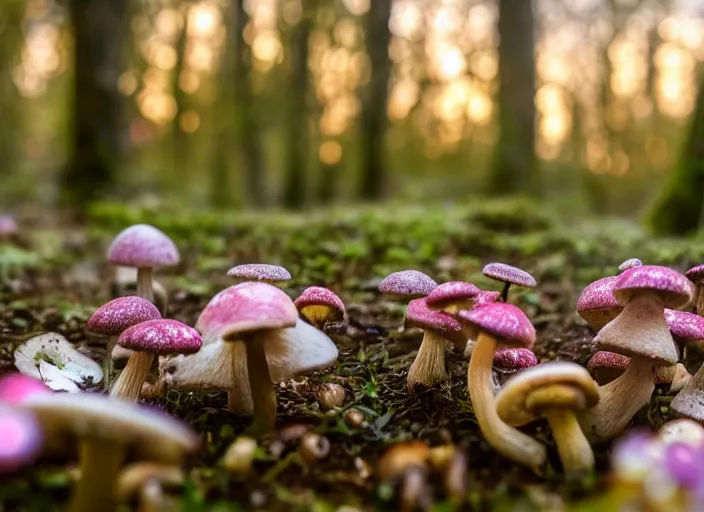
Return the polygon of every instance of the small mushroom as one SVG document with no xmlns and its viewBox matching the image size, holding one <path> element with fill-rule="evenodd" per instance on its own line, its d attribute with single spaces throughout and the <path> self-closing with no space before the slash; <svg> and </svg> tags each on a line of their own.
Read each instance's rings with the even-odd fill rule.
<svg viewBox="0 0 704 512">
<path fill-rule="evenodd" d="M 665 317 L 674 340 L 678 345 L 683 356 L 682 359 L 687 359 L 690 349 L 695 348 L 695 354 L 701 350 L 704 339 L 704 317 L 688 312 L 669 309 L 665 309 Z"/>
<path fill-rule="evenodd" d="M 505 423 L 497 414 L 492 373 L 493 358 L 498 344 L 522 348 L 530 348 L 533 344 L 536 336 L 535 329 L 523 312 L 515 306 L 501 301 L 480 306 L 468 311 L 460 311 L 459 316 L 460 320 L 479 332 L 469 365 L 468 374 L 469 393 L 473 409 L 481 430 L 490 445 L 507 457 L 515 461 L 526 465 L 538 473 L 546 460 L 546 450 L 542 444 Z"/>
<path fill-rule="evenodd" d="M 587 370 L 591 373 L 595 380 L 600 385 L 604 385 L 609 383 L 621 376 L 627 368 L 630 362 L 630 358 L 626 356 L 606 351 L 597 351 L 590 359 L 587 364 Z"/>
<path fill-rule="evenodd" d="M 19 373 L 14 373 L 0 378 L 0 403 L 19 404 L 29 396 L 36 393 L 51 394 L 52 392 L 41 380 Z"/>
<path fill-rule="evenodd" d="M 32 413 L 0 402 L 0 450 L 0 475 L 13 473 L 31 462 L 38 456 L 43 444 L 43 433 L 36 419 Z"/>
<path fill-rule="evenodd" d="M 180 260 L 179 252 L 172 240 L 160 230 L 148 224 L 138 224 L 127 228 L 117 235 L 108 250 L 107 255 L 109 261 L 114 264 L 124 266 L 137 268 L 137 295 L 148 300 L 153 303 L 155 302 L 153 289 L 152 276 L 153 269 L 165 266 L 170 266 L 178 264 Z"/>
<path fill-rule="evenodd" d="M 624 307 L 616 300 L 613 294 L 615 284 L 619 276 L 609 276 L 593 282 L 586 287 L 579 296 L 576 307 L 579 314 L 587 323 L 592 330 L 598 331 L 620 314 Z"/>
<path fill-rule="evenodd" d="M 223 457 L 223 466 L 228 472 L 236 476 L 243 476 L 249 473 L 252 469 L 257 446 L 257 441 L 251 437 L 243 436 L 239 436 L 230 444 Z"/>
<path fill-rule="evenodd" d="M 335 293 L 328 289 L 322 287 L 314 286 L 305 289 L 299 297 L 294 302 L 301 316 L 318 329 L 322 331 L 327 323 L 335 323 L 344 322 L 347 317 L 346 309 L 343 302 Z"/>
<path fill-rule="evenodd" d="M 177 489 L 183 485 L 185 478 L 183 470 L 177 466 L 161 464 L 150 462 L 139 462 L 127 466 L 119 472 L 117 487 L 117 497 L 120 502 L 139 503 L 139 512 L 157 512 L 166 509 L 164 489 Z"/>
<path fill-rule="evenodd" d="M 533 351 L 527 348 L 499 347 L 494 354 L 493 363 L 493 369 L 498 375 L 499 384 L 504 384 L 508 378 L 527 369 L 538 365 L 538 360 Z"/>
<path fill-rule="evenodd" d="M 665 318 L 665 307 L 676 309 L 686 306 L 691 300 L 694 291 L 691 283 L 679 273 L 666 267 L 645 265 L 629 269 L 619 275 L 613 289 L 614 296 L 624 307 L 622 313 L 600 330 L 595 339 L 597 346 L 601 349 L 629 356 L 631 361 L 626 370 L 619 378 L 601 387 L 599 391 L 600 399 L 598 404 L 581 415 L 580 423 L 588 438 L 595 440 L 608 440 L 621 433 L 631 419 L 639 409 L 648 403 L 654 388 L 654 368 L 677 364 L 679 353 Z"/>
<path fill-rule="evenodd" d="M 393 485 L 398 483 L 400 488 L 399 507 L 400 512 L 409 512 L 419 507 L 424 508 L 422 502 L 428 498 L 427 477 L 429 472 L 431 452 L 430 448 L 423 442 L 416 440 L 395 444 L 387 449 L 378 461 L 376 467 L 376 477 L 381 482 Z"/>
<path fill-rule="evenodd" d="M 575 413 L 597 404 L 599 398 L 597 385 L 583 367 L 569 362 L 553 362 L 527 369 L 509 380 L 502 388 L 496 398 L 496 406 L 499 416 L 508 424 L 515 427 L 526 425 L 540 418 L 546 419 L 552 431 L 565 472 L 570 473 L 588 470 L 594 467 L 594 454 L 579 425 Z"/>
<path fill-rule="evenodd" d="M 464 281 L 454 281 L 441 284 L 431 291 L 425 299 L 428 307 L 432 309 L 437 309 L 449 314 L 454 314 L 463 309 L 471 309 L 474 305 L 476 298 L 483 293 L 479 288 L 472 284 Z"/>
<path fill-rule="evenodd" d="M 697 315 L 704 316 L 704 264 L 698 265 L 688 270 L 684 275 L 692 281 L 696 288 L 696 293 L 694 301 L 694 310 Z"/>
<path fill-rule="evenodd" d="M 147 377 L 155 355 L 182 354 L 190 354 L 198 351 L 202 344 L 201 335 L 194 329 L 176 320 L 158 319 L 139 323 L 123 331 L 117 342 L 121 346 L 133 351 L 127 364 L 114 384 L 110 392 L 110 397 L 131 401 L 139 401 L 142 386 Z"/>
<path fill-rule="evenodd" d="M 326 409 L 331 409 L 342 406 L 344 404 L 346 395 L 345 389 L 340 385 L 335 383 L 324 383 L 318 391 L 318 398 L 322 406 Z"/>
<path fill-rule="evenodd" d="M 292 277 L 289 271 L 283 267 L 275 265 L 265 264 L 246 264 L 233 267 L 226 274 L 235 279 L 236 283 L 241 283 L 249 281 L 267 283 L 272 285 L 292 280 Z"/>
<path fill-rule="evenodd" d="M 199 439 L 186 425 L 155 409 L 147 409 L 130 403 L 112 399 L 103 395 L 82 393 L 78 394 L 57 393 L 51 394 L 34 393 L 23 400 L 22 407 L 34 413 L 49 437 L 61 439 L 77 438 L 80 443 L 80 470 L 81 478 L 73 494 L 69 510 L 73 512 L 89 512 L 114 509 L 117 476 L 129 448 L 138 459 L 177 465 L 186 453 L 194 451 L 199 445 Z"/>
<path fill-rule="evenodd" d="M 422 329 L 424 334 L 417 356 L 409 369 L 406 383 L 407 389 L 412 390 L 419 386 L 432 387 L 446 380 L 445 363 L 445 354 L 446 346 L 450 343 L 460 346 L 466 345 L 466 339 L 462 333 L 462 326 L 454 317 L 444 312 L 431 309 L 427 306 L 425 299 L 421 298 L 410 301 L 406 312 L 405 327 L 414 327 Z"/>
<path fill-rule="evenodd" d="M 438 286 L 434 280 L 422 272 L 415 270 L 406 270 L 393 273 L 384 278 L 378 285 L 379 292 L 395 300 L 415 299 L 427 296 L 431 292 Z"/>
<path fill-rule="evenodd" d="M 329 455 L 331 447 L 330 441 L 324 436 L 311 432 L 307 432 L 301 437 L 298 448 L 299 454 L 305 463 L 312 465 L 325 458 Z"/>
<path fill-rule="evenodd" d="M 504 283 L 504 287 L 501 293 L 502 301 L 507 302 L 509 289 L 513 285 L 530 288 L 535 288 L 537 285 L 535 278 L 529 273 L 519 268 L 503 263 L 496 262 L 487 264 L 481 272 L 488 278 Z"/>
<path fill-rule="evenodd" d="M 634 267 L 641 266 L 643 264 L 641 260 L 637 258 L 631 258 L 624 261 L 619 265 L 618 269 L 619 273 L 621 273 Z"/>
</svg>

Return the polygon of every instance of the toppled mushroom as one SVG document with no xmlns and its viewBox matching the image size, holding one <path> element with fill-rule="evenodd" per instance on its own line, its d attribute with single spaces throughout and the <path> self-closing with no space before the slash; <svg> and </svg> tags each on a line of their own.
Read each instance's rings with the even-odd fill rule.
<svg viewBox="0 0 704 512">
<path fill-rule="evenodd" d="M 152 269 L 179 264 L 180 258 L 179 252 L 172 240 L 160 230 L 148 224 L 137 224 L 125 229 L 116 236 L 108 250 L 107 255 L 109 261 L 114 264 L 124 266 L 137 268 L 137 295 L 155 303 L 153 288 L 152 277 Z"/>
<path fill-rule="evenodd" d="M 536 336 L 535 329 L 523 312 L 515 306 L 501 301 L 480 306 L 468 311 L 460 311 L 460 320 L 479 332 L 470 360 L 468 372 L 468 384 L 471 403 L 481 431 L 491 446 L 508 458 L 532 468 L 535 472 L 539 472 L 545 461 L 546 455 L 545 447 L 537 441 L 506 424 L 497 414 L 492 373 L 493 358 L 498 344 L 522 348 L 530 348 L 533 344 Z"/>
<path fill-rule="evenodd" d="M 139 400 L 142 386 L 147 377 L 155 355 L 184 354 L 191 354 L 198 351 L 202 344 L 201 336 L 196 330 L 176 320 L 156 319 L 136 324 L 122 332 L 117 342 L 121 346 L 133 351 L 127 364 L 114 384 L 110 392 L 110 397 L 131 401 Z"/>
<path fill-rule="evenodd" d="M 117 495 L 118 501 L 128 503 L 138 503 L 140 511 L 145 512 L 169 509 L 164 490 L 177 489 L 183 485 L 185 478 L 183 470 L 177 466 L 150 462 L 139 462 L 128 465 L 119 472 L 117 486 Z"/>
<path fill-rule="evenodd" d="M 0 452 L 0 475 L 7 474 L 15 472 L 35 459 L 41 450 L 43 442 L 43 433 L 36 419 L 33 414 L 25 410 L 0 403 Z"/>
<path fill-rule="evenodd" d="M 81 478 L 73 494 L 69 510 L 73 512 L 93 512 L 99 510 L 113 510 L 116 499 L 116 479 L 128 450 L 139 459 L 179 465 L 184 455 L 198 448 L 200 440 L 187 426 L 164 413 L 155 409 L 149 409 L 96 394 L 68 394 L 64 393 L 46 394 L 35 393 L 23 400 L 21 406 L 35 414 L 47 434 L 47 438 L 76 439 L 80 442 L 80 470 Z"/>
<path fill-rule="evenodd" d="M 428 295 L 425 299 L 428 307 L 433 309 L 437 309 L 449 314 L 455 314 L 459 311 L 465 309 L 471 309 L 474 305 L 476 298 L 483 293 L 479 288 L 470 283 L 462 281 L 453 281 L 440 284 L 433 290 Z"/>
<path fill-rule="evenodd" d="M 669 268 L 649 265 L 644 265 L 627 270 L 619 275 L 613 289 L 614 297 L 625 306 L 621 314 L 599 331 L 595 339 L 597 346 L 601 349 L 629 356 L 631 361 L 626 370 L 620 377 L 599 389 L 600 400 L 598 404 L 581 415 L 580 422 L 588 438 L 592 440 L 608 440 L 621 433 L 631 419 L 639 409 L 648 403 L 654 388 L 654 367 L 677 364 L 679 354 L 665 318 L 665 307 L 676 309 L 686 306 L 691 300 L 694 291 L 691 284 L 684 276 Z"/>
<path fill-rule="evenodd" d="M 406 312 L 405 327 L 415 327 L 423 330 L 424 335 L 417 355 L 409 370 L 406 383 L 407 389 L 412 390 L 419 386 L 430 387 L 446 381 L 445 360 L 445 352 L 448 342 L 460 346 L 467 343 L 462 333 L 462 326 L 454 317 L 444 312 L 431 309 L 427 306 L 425 299 L 421 298 L 410 301 Z"/>
<path fill-rule="evenodd" d="M 538 365 L 538 360 L 533 351 L 527 348 L 499 347 L 494 354 L 493 363 L 493 369 L 499 376 L 498 380 L 499 384 L 505 383 L 508 378 L 527 369 Z"/>
<path fill-rule="evenodd" d="M 634 267 L 641 266 L 643 264 L 641 260 L 637 258 L 631 258 L 624 261 L 619 265 L 618 269 L 619 273 L 621 273 Z"/>
<path fill-rule="evenodd" d="M 396 300 L 412 299 L 424 297 L 434 290 L 438 285 L 434 280 L 422 272 L 415 270 L 406 270 L 393 273 L 384 278 L 378 285 L 379 292 Z"/>
<path fill-rule="evenodd" d="M 103 379 L 103 373 L 99 365 L 93 360 L 77 351 L 71 343 L 63 336 L 57 333 L 50 332 L 33 337 L 17 348 L 14 355 L 15 365 L 21 373 L 42 380 L 50 387 L 58 391 L 77 391 L 81 388 L 91 387 L 100 384 Z"/>
<path fill-rule="evenodd" d="M 591 329 L 598 331 L 620 314 L 624 307 L 616 300 L 613 294 L 614 286 L 619 276 L 610 276 L 595 281 L 590 284 L 583 290 L 578 299 L 576 308 L 578 313 L 587 323 Z"/>
<path fill-rule="evenodd" d="M 553 362 L 527 369 L 509 380 L 502 388 L 496 398 L 497 413 L 507 424 L 517 427 L 531 423 L 542 417 L 546 419 L 552 431 L 565 472 L 569 473 L 588 470 L 594 466 L 594 454 L 578 423 L 575 413 L 583 410 L 596 404 L 599 398 L 597 385 L 586 370 L 577 364 L 568 362 Z"/>
<path fill-rule="evenodd" d="M 283 267 L 275 265 L 265 264 L 246 264 L 233 267 L 226 274 L 235 279 L 236 283 L 241 283 L 249 281 L 268 283 L 273 285 L 279 283 L 290 281 L 292 277 L 289 271 Z"/>
<path fill-rule="evenodd" d="M 318 329 L 322 331 L 327 323 L 335 323 L 344 322 L 347 316 L 346 309 L 341 299 L 332 291 L 323 287 L 313 286 L 305 289 L 299 297 L 294 302 L 301 316 Z"/>
<path fill-rule="evenodd" d="M 400 489 L 398 509 L 402 512 L 409 512 L 418 508 L 425 509 L 428 503 L 424 503 L 428 497 L 427 481 L 430 465 L 431 449 L 421 441 L 416 440 L 392 445 L 379 459 L 376 466 L 376 476 L 379 482 L 391 485 L 398 484 Z"/>
<path fill-rule="evenodd" d="M 694 303 L 694 310 L 698 316 L 704 316 L 704 264 L 690 268 L 684 275 L 693 282 L 696 288 L 696 293 Z"/>
<path fill-rule="evenodd" d="M 502 302 L 507 302 L 509 289 L 513 285 L 530 288 L 535 288 L 537 285 L 535 278 L 529 273 L 519 268 L 503 263 L 496 262 L 487 264 L 483 269 L 482 273 L 491 279 L 505 283 L 501 294 Z"/>
</svg>

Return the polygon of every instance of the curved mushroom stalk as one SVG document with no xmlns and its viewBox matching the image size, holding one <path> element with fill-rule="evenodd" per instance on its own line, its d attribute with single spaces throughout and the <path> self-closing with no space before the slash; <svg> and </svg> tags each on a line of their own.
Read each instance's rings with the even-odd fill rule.
<svg viewBox="0 0 704 512">
<path fill-rule="evenodd" d="M 418 386 L 432 387 L 443 382 L 447 379 L 445 367 L 445 351 L 446 343 L 444 339 L 438 336 L 429 330 L 425 330 L 423 339 L 416 357 L 409 370 L 406 383 L 407 389 L 412 390 Z"/>
<path fill-rule="evenodd" d="M 593 451 L 581 428 L 573 411 L 563 409 L 545 410 L 543 413 L 552 431 L 564 471 L 568 473 L 586 471 L 594 467 L 594 456 Z"/>
<path fill-rule="evenodd" d="M 137 271 L 137 295 L 153 303 L 155 302 L 152 279 L 152 269 L 148 267 L 140 267 Z"/>
<path fill-rule="evenodd" d="M 69 512 L 94 512 L 98 510 L 110 510 L 114 508 L 116 499 L 115 492 L 115 483 L 117 475 L 124 458 L 124 447 L 111 441 L 104 441 L 88 438 L 81 443 L 81 462 L 80 469 L 81 477 L 73 496 L 69 508 Z"/>
<path fill-rule="evenodd" d="M 484 332 L 480 332 L 473 349 L 469 365 L 468 374 L 469 393 L 473 409 L 481 430 L 489 444 L 505 456 L 529 467 L 535 472 L 539 474 L 546 458 L 546 450 L 543 445 L 502 421 L 497 412 L 495 404 L 493 379 L 491 370 L 497 343 L 494 337 Z"/>
<path fill-rule="evenodd" d="M 110 396 L 114 398 L 135 402 L 139 400 L 143 383 L 146 381 L 154 358 L 154 354 L 147 352 L 142 352 L 134 351 L 130 357 L 127 364 L 115 382 L 110 392 Z"/>
</svg>

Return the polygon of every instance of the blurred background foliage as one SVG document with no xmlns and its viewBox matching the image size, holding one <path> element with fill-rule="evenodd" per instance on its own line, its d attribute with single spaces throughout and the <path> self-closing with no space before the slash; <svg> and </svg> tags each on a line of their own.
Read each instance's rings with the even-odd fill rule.
<svg viewBox="0 0 704 512">
<path fill-rule="evenodd" d="M 304 208 L 390 199 L 415 205 L 443 201 L 471 202 L 480 196 L 517 194 L 537 197 L 577 212 L 645 217 L 653 230 L 664 234 L 696 231 L 704 214 L 704 2 L 695 0 L 284 0 L 1 0 L 0 11 L 0 206 L 15 210 L 30 204 L 52 209 L 61 205 L 80 211 L 96 199 L 178 204 L 195 208 Z"/>
</svg>

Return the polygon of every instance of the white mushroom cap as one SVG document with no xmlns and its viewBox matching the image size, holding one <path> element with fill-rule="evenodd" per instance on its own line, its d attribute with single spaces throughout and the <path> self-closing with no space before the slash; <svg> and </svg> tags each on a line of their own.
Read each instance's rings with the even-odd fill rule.
<svg viewBox="0 0 704 512">
<path fill-rule="evenodd" d="M 35 394 L 27 397 L 21 405 L 35 414 L 42 425 L 50 429 L 49 436 L 96 438 L 135 448 L 142 458 L 169 463 L 179 461 L 184 453 L 193 451 L 199 447 L 199 438 L 189 427 L 160 411 L 137 406 L 135 404 L 109 398 L 103 395 L 86 393 L 74 394 L 61 393 L 57 394 Z"/>
<path fill-rule="evenodd" d="M 275 331 L 265 343 L 267 358 L 272 378 L 276 381 L 284 380 L 293 376 L 314 372 L 329 367 L 337 360 L 338 350 L 333 341 L 322 332 L 306 322 L 299 319 L 294 327 Z"/>
<path fill-rule="evenodd" d="M 551 408 L 568 408 L 579 410 L 592 406 L 599 400 L 598 387 L 586 369 L 574 363 L 566 362 L 553 362 L 526 369 L 509 379 L 496 397 L 496 406 L 499 416 L 508 424 L 512 426 L 521 426 L 532 422 L 541 417 L 540 410 Z M 554 396 L 547 397 L 548 401 L 531 399 L 535 392 L 554 385 L 557 391 Z"/>
</svg>

